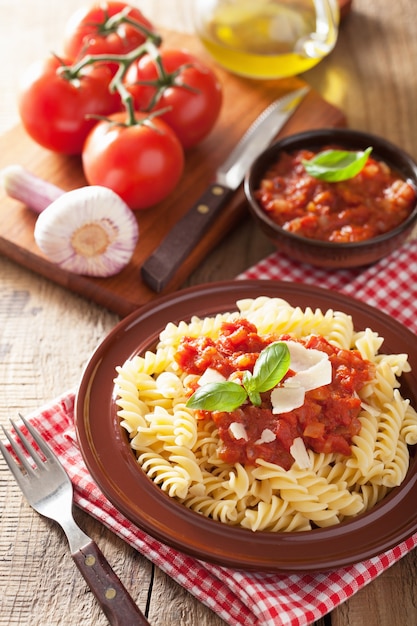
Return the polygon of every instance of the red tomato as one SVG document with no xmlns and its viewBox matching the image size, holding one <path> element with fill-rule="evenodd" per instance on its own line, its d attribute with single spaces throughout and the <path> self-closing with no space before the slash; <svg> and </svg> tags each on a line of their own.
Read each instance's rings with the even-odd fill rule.
<svg viewBox="0 0 417 626">
<path fill-rule="evenodd" d="M 67 154 L 80 154 L 86 137 L 92 128 L 97 123 L 97 119 L 88 119 L 88 115 L 107 116 L 121 108 L 120 97 L 117 93 L 112 94 L 109 90 L 109 82 L 112 77 L 110 69 L 104 65 L 86 66 L 81 72 L 78 78 L 70 79 L 59 69 L 70 63 L 65 60 L 59 60 L 53 55 L 30 66 L 23 77 L 18 100 L 18 108 L 22 123 L 27 132 L 37 143 L 50 150 Z"/>
<path fill-rule="evenodd" d="M 184 165 L 184 154 L 181 144 L 172 129 L 161 119 L 155 118 L 145 124 L 139 122 L 148 117 L 144 114 L 136 112 L 135 117 L 138 123 L 133 125 L 126 125 L 127 113 L 115 113 L 110 119 L 99 122 L 93 129 L 85 142 L 82 159 L 85 176 L 89 184 L 105 186 L 113 190 L 129 205 L 132 210 L 145 209 L 161 201 L 173 191 L 182 176 Z"/>
<path fill-rule="evenodd" d="M 165 76 L 160 76 L 158 66 L 153 56 L 145 55 L 131 65 L 125 77 L 125 83 L 128 90 L 133 96 L 136 109 L 144 111 L 169 108 L 161 117 L 175 130 L 184 148 L 190 148 L 202 140 L 212 129 L 218 117 L 222 102 L 222 90 L 221 85 L 215 74 L 211 69 L 185 50 L 161 49 L 160 53 L 162 65 L 165 71 Z M 138 84 L 143 81 L 158 81 L 158 86 Z M 157 91 L 159 86 L 161 90 L 157 98 Z M 157 101 L 153 104 L 156 97 Z"/>
<path fill-rule="evenodd" d="M 153 31 L 153 26 L 144 16 L 141 11 L 125 2 L 111 0 L 107 2 L 98 2 L 80 9 L 74 13 L 67 23 L 64 35 L 63 51 L 69 58 L 76 59 L 87 54 L 125 54 L 142 44 L 146 38 L 146 31 Z M 122 11 L 129 20 L 133 20 L 139 24 L 138 28 L 124 21 L 108 25 L 108 20 Z M 145 31 L 140 29 L 140 26 L 144 27 Z"/>
</svg>

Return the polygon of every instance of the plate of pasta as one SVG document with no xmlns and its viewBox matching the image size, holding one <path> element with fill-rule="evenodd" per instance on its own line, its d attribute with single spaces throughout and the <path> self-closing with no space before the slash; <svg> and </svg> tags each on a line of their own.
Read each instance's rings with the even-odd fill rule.
<svg viewBox="0 0 417 626">
<path fill-rule="evenodd" d="M 417 340 L 413 333 L 382 312 L 342 294 L 307 285 L 264 280 L 223 282 L 192 287 L 149 303 L 121 321 L 97 348 L 84 370 L 76 400 L 76 431 L 82 455 L 93 478 L 113 505 L 136 525 L 160 541 L 197 558 L 223 565 L 257 571 L 295 572 L 328 570 L 364 560 L 393 547 L 417 531 L 417 412 Z M 288 357 L 287 369 L 276 378 L 278 356 L 282 367 L 284 348 Z M 200 395 L 200 406 L 190 400 Z"/>
</svg>

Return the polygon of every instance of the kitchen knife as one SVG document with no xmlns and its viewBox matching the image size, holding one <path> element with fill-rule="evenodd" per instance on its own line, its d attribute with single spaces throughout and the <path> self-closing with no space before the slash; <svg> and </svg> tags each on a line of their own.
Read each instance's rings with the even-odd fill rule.
<svg viewBox="0 0 417 626">
<path fill-rule="evenodd" d="M 191 252 L 209 226 L 241 183 L 245 174 L 257 156 L 269 145 L 309 91 L 307 86 L 287 94 L 274 102 L 262 112 L 252 124 L 226 160 L 217 170 L 215 180 L 181 219 L 174 226 L 142 266 L 141 273 L 143 281 L 156 292 L 162 291 L 183 261 Z"/>
</svg>

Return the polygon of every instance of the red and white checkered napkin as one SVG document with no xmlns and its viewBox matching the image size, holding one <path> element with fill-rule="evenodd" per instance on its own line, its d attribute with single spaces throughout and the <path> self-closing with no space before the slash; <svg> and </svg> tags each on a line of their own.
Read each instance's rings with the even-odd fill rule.
<svg viewBox="0 0 417 626">
<path fill-rule="evenodd" d="M 74 393 L 68 393 L 32 416 L 31 421 L 59 456 L 73 483 L 76 502 L 80 507 L 102 522 L 158 566 L 216 613 L 228 624 L 235 626 L 305 626 L 325 615 L 379 575 L 417 545 L 417 533 L 396 547 L 381 555 L 360 563 L 334 571 L 315 574 L 296 575 L 253 573 L 234 570 L 199 561 L 162 544 L 137 528 L 119 513 L 102 494 L 89 475 L 75 441 L 73 426 L 74 406 Z M 290 280 L 315 284 L 351 294 L 386 311 L 417 332 L 417 241 L 407 245 L 387 259 L 361 273 L 357 271 L 329 272 L 290 262 L 277 252 L 238 278 Z"/>
<path fill-rule="evenodd" d="M 417 334 L 417 239 L 404 245 L 398 250 L 367 269 L 331 270 L 321 269 L 293 261 L 281 253 L 275 252 L 250 269 L 239 275 L 237 279 L 268 279 L 295 282 L 318 286 L 342 292 L 379 309 L 396 319 Z"/>
</svg>

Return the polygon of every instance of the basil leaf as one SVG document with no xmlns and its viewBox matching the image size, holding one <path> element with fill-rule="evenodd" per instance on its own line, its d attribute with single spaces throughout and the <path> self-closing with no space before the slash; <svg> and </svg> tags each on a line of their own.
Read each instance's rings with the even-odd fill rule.
<svg viewBox="0 0 417 626">
<path fill-rule="evenodd" d="M 258 406 L 261 404 L 261 398 L 257 386 L 258 382 L 256 378 L 255 378 L 250 371 L 246 370 L 243 374 L 242 382 L 244 387 L 247 392 L 250 401 L 253 405 Z"/>
<path fill-rule="evenodd" d="M 242 382 L 244 387 L 248 393 L 249 394 L 257 389 L 257 383 L 252 374 L 249 370 L 244 370 L 242 378 Z"/>
<path fill-rule="evenodd" d="M 288 347 L 285 342 L 274 342 L 262 350 L 255 364 L 253 372 L 252 383 L 254 382 L 256 391 L 260 393 L 269 390 L 276 386 L 287 372 L 290 365 L 290 353 Z"/>
<path fill-rule="evenodd" d="M 308 174 L 315 178 L 329 182 L 336 182 L 346 180 L 354 177 L 363 169 L 369 156 L 372 151 L 372 147 L 368 147 L 365 151 L 357 151 L 327 150 L 320 153 L 310 160 L 303 160 L 302 163 Z"/>
<path fill-rule="evenodd" d="M 244 388 L 239 384 L 228 381 L 214 383 L 209 383 L 198 388 L 195 392 L 189 399 L 185 405 L 190 408 L 211 411 L 220 411 L 231 412 L 236 409 L 246 401 L 247 394 Z"/>
<path fill-rule="evenodd" d="M 262 401 L 261 397 L 259 392 L 255 391 L 251 391 L 248 395 L 249 395 L 249 399 L 251 403 L 255 406 L 260 406 Z"/>
<path fill-rule="evenodd" d="M 242 385 L 229 381 L 209 383 L 198 388 L 187 402 L 186 407 L 199 410 L 232 412 L 244 403 L 248 397 L 254 406 L 261 406 L 261 393 L 269 390 L 276 386 L 289 369 L 290 361 L 290 352 L 285 342 L 276 342 L 267 346 L 259 355 L 254 367 L 253 374 L 248 370 L 243 373 Z"/>
</svg>

